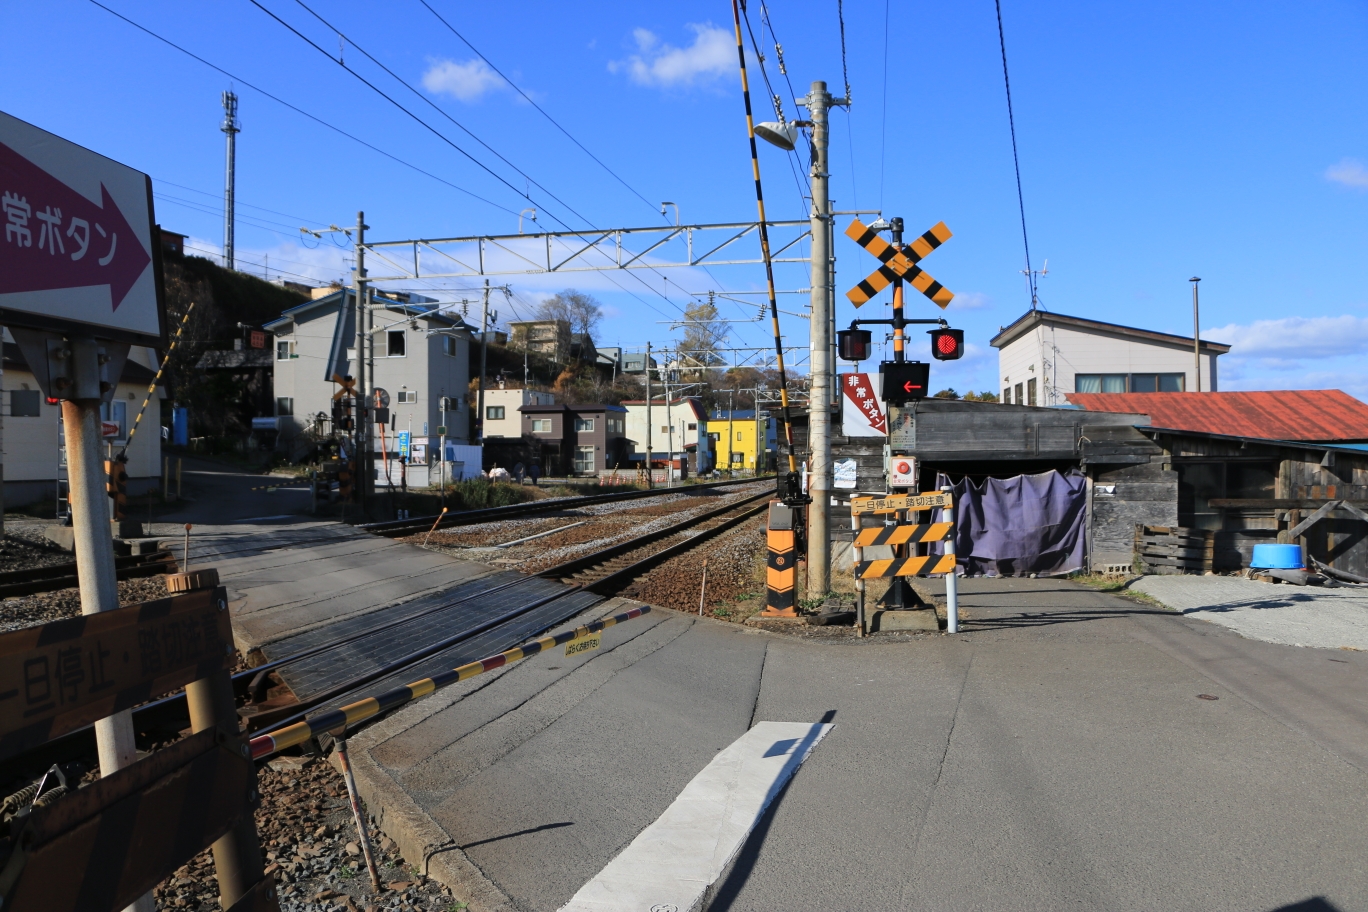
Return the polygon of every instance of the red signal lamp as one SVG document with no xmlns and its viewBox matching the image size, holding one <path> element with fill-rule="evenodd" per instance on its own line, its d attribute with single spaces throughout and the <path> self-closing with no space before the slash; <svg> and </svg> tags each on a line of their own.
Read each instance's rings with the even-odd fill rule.
<svg viewBox="0 0 1368 912">
<path fill-rule="evenodd" d="M 930 330 L 932 353 L 933 357 L 938 360 L 955 360 L 961 358 L 964 352 L 963 330 L 955 329 L 937 329 Z"/>
<path fill-rule="evenodd" d="M 837 331 L 839 357 L 843 360 L 854 362 L 858 362 L 869 358 L 870 354 L 872 335 L 871 331 L 859 329 L 852 325 L 850 329 Z"/>
</svg>

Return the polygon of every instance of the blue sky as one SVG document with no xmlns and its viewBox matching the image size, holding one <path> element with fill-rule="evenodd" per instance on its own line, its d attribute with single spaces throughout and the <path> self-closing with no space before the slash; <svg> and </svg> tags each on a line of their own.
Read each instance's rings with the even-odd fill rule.
<svg viewBox="0 0 1368 912">
<path fill-rule="evenodd" d="M 1202 276 L 1203 334 L 1236 347 L 1222 362 L 1222 389 L 1341 388 L 1368 399 L 1368 130 L 1362 102 L 1368 88 L 1368 9 L 1361 3 L 1162 2 L 1134 5 L 1003 1 L 1030 248 L 1045 308 L 1180 334 L 1191 331 L 1190 275 Z M 424 176 L 238 84 L 239 268 L 320 279 L 341 275 L 349 252 L 326 241 L 301 245 L 297 227 L 351 224 L 363 208 L 374 239 L 515 233 L 520 209 L 536 205 L 542 227 L 662 225 L 658 201 L 676 201 L 685 223 L 753 219 L 755 211 L 728 4 L 465 4 L 428 0 L 456 29 L 618 176 L 597 165 L 416 0 L 383 5 L 309 0 L 312 8 L 356 43 L 345 43 L 296 2 L 259 1 L 402 103 L 506 180 L 491 176 L 246 0 L 204 6 L 148 0 L 107 0 L 107 5 L 245 80 L 441 179 Z M 958 296 L 949 317 L 966 330 L 971 352 L 962 362 L 935 365 L 933 385 L 995 390 L 996 354 L 987 341 L 1029 306 L 994 4 L 977 0 L 959 5 L 846 3 L 845 30 L 853 108 L 833 113 L 832 192 L 840 209 L 881 209 L 918 232 L 943 219 L 956 235 L 923 265 Z M 152 174 L 160 223 L 216 254 L 221 237 L 223 142 L 219 97 L 231 80 L 131 27 L 86 0 L 52 0 L 0 7 L 0 30 L 37 53 L 8 59 L 0 109 Z M 762 289 L 759 268 L 509 277 L 517 297 L 498 304 L 501 318 L 524 314 L 541 297 L 568 285 L 593 292 L 608 309 L 600 344 L 666 344 L 688 293 Z M 770 5 L 787 72 L 800 96 L 814 78 L 843 89 L 836 2 Z M 762 144 L 762 167 L 771 218 L 805 217 L 792 159 Z M 838 281 L 842 291 L 867 273 L 875 261 L 837 233 Z M 787 116 L 796 112 L 757 1 L 750 15 Z M 358 44 L 525 173 L 510 168 L 363 56 Z M 738 323 L 735 344 L 765 345 L 768 323 Z M 806 287 L 803 267 L 780 267 L 781 287 Z M 756 114 L 771 115 L 758 69 L 752 70 Z M 787 338 L 803 345 L 807 321 L 784 316 Z M 757 306 L 727 301 L 723 315 L 747 320 Z M 842 298 L 837 317 L 843 325 L 854 311 Z M 917 301 L 916 314 L 934 317 L 935 306 Z"/>
</svg>

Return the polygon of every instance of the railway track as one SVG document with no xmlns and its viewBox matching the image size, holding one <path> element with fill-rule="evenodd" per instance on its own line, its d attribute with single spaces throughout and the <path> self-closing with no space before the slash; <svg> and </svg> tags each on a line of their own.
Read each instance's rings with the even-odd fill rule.
<svg viewBox="0 0 1368 912">
<path fill-rule="evenodd" d="M 43 567 L 0 572 L 0 598 L 5 598 L 49 592 L 77 586 L 79 582 L 75 561 Z M 177 565 L 171 551 L 163 550 L 147 554 L 115 557 L 117 579 L 123 580 L 176 572 Z"/>
<path fill-rule="evenodd" d="M 386 536 L 398 537 L 435 528 L 481 523 L 614 502 L 657 497 L 678 494 L 692 494 L 773 479 L 773 476 L 758 476 L 744 479 L 669 487 L 550 499 L 475 510 L 458 511 L 413 518 L 356 525 L 358 529 Z"/>
<path fill-rule="evenodd" d="M 661 564 L 764 512 L 772 495 L 765 490 L 529 575 L 504 571 L 464 584 L 455 590 L 421 598 L 282 641 L 283 655 L 232 676 L 234 691 L 250 732 L 282 727 L 316 712 L 341 706 L 369 692 L 404 683 L 502 650 L 537 637 L 617 591 Z M 189 720 L 183 691 L 134 709 L 134 728 L 147 740 L 173 739 Z M 93 730 L 88 727 L 53 741 L 23 759 L 27 765 L 67 762 L 94 754 Z M 19 775 L 12 763 L 0 765 L 0 778 Z"/>
</svg>

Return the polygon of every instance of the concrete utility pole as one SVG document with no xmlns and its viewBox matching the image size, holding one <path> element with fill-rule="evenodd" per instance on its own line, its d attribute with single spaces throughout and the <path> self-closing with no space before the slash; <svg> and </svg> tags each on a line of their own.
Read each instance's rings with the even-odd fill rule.
<svg viewBox="0 0 1368 912">
<path fill-rule="evenodd" d="M 646 389 L 646 465 L 648 488 L 653 488 L 653 478 L 651 466 L 652 456 L 652 409 L 651 400 L 652 396 L 651 381 L 651 344 L 648 340 L 645 357 Z"/>
<path fill-rule="evenodd" d="M 365 260 L 364 235 L 367 227 L 364 222 L 364 211 L 358 211 L 355 244 L 355 269 L 354 273 L 356 346 L 355 359 L 356 382 L 355 386 L 357 401 L 354 445 L 357 465 L 357 476 L 356 480 L 358 501 L 364 519 L 367 489 L 372 479 L 369 439 L 370 420 L 366 389 L 366 370 L 367 316 L 370 310 L 366 307 L 368 287 Z"/>
<path fill-rule="evenodd" d="M 222 94 L 222 102 L 225 114 L 221 129 L 226 135 L 225 218 L 223 247 L 225 269 L 235 269 L 234 235 L 235 215 L 235 136 L 241 130 L 237 116 L 238 98 L 234 92 L 227 91 Z"/>
<path fill-rule="evenodd" d="M 488 279 L 485 279 L 484 286 L 481 322 L 480 371 L 477 390 L 477 443 L 482 447 L 484 438 L 485 403 L 485 380 L 487 360 L 487 332 L 490 288 Z"/>
<path fill-rule="evenodd" d="M 812 204 L 811 216 L 811 355 L 809 421 L 809 447 L 811 455 L 810 493 L 812 500 L 808 513 L 807 597 L 823 597 L 830 589 L 830 505 L 832 478 L 830 441 L 832 396 L 834 386 L 831 329 L 833 311 L 831 293 L 831 217 L 828 190 L 829 108 L 848 104 L 848 99 L 831 97 L 824 81 L 814 81 L 804 102 L 811 118 L 812 154 L 810 171 Z"/>
<path fill-rule="evenodd" d="M 1188 280 L 1192 283 L 1193 298 L 1194 340 L 1194 353 L 1196 388 L 1196 392 L 1202 392 L 1200 352 L 1200 345 L 1198 285 L 1201 281 L 1200 277 L 1193 277 Z"/>
</svg>

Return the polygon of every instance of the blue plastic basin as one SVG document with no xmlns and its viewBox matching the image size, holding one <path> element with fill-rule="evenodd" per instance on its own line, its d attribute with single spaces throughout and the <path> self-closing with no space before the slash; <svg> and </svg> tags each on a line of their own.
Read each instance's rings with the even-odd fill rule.
<svg viewBox="0 0 1368 912">
<path fill-rule="evenodd" d="M 1258 544 L 1254 546 L 1250 567 L 1258 569 L 1301 569 L 1303 564 L 1300 544 Z"/>
</svg>

